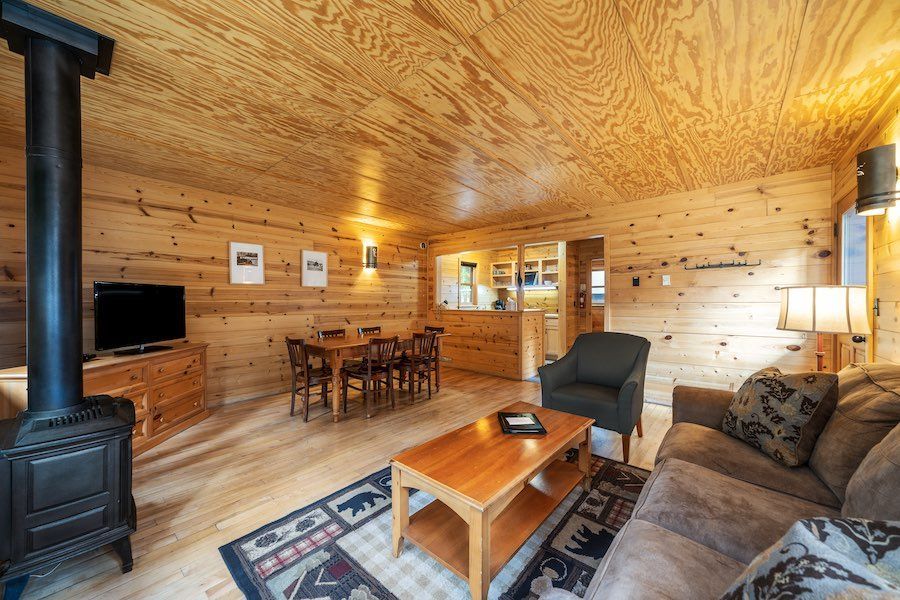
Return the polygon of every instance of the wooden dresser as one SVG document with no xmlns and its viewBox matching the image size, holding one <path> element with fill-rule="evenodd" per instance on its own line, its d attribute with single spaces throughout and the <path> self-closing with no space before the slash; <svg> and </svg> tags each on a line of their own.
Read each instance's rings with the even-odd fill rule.
<svg viewBox="0 0 900 600">
<path fill-rule="evenodd" d="M 133 445 L 135 456 L 206 418 L 209 414 L 206 403 L 206 344 L 178 344 L 173 349 L 134 356 L 104 356 L 84 364 L 84 395 L 108 395 L 128 398 L 134 402 L 136 414 Z M 0 418 L 12 418 L 27 406 L 27 372 L 25 366 L 0 371 Z"/>
</svg>

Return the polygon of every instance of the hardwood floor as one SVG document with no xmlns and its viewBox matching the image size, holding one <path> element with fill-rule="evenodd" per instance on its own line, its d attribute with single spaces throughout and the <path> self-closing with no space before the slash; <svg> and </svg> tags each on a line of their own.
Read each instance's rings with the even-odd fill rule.
<svg viewBox="0 0 900 600">
<path fill-rule="evenodd" d="M 400 394 L 395 412 L 382 402 L 379 413 L 369 420 L 362 419 L 361 403 L 351 401 L 349 417 L 334 425 L 330 411 L 319 402 L 311 402 L 310 422 L 288 416 L 290 397 L 288 393 L 218 408 L 208 419 L 135 459 L 134 490 L 139 515 L 138 530 L 133 538 L 135 564 L 133 572 L 122 576 L 117 559 L 109 551 L 90 554 L 67 562 L 45 578 L 32 578 L 23 598 L 147 599 L 242 598 L 218 553 L 219 546 L 345 486 L 386 465 L 390 456 L 518 400 L 539 404 L 540 384 L 507 380 L 446 368 L 441 392 L 410 407 L 406 394 Z M 632 437 L 631 464 L 649 469 L 661 438 L 671 423 L 671 408 L 653 404 L 644 406 L 644 438 Z M 593 428 L 593 453 L 621 460 L 621 443 L 619 435 Z"/>
</svg>

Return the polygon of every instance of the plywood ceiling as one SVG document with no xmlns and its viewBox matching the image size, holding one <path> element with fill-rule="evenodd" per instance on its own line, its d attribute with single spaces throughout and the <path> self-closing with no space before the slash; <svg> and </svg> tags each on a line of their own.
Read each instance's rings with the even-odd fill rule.
<svg viewBox="0 0 900 600">
<path fill-rule="evenodd" d="M 333 214 L 367 223 L 429 235 L 575 209 L 598 208 L 669 193 L 828 164 L 849 144 L 869 114 L 900 80 L 900 2 L 891 0 L 241 0 L 35 0 L 38 4 L 117 39 L 112 75 L 83 85 L 85 158 L 91 164 Z M 0 55 L 0 145 L 22 145 L 24 128 L 22 58 L 4 51 Z"/>
</svg>

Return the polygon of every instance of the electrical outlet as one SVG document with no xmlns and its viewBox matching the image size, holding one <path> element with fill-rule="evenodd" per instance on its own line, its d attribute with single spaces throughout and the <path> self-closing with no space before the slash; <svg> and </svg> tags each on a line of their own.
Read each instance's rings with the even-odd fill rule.
<svg viewBox="0 0 900 600">
<path fill-rule="evenodd" d="M 662 285 L 665 286 L 670 286 L 671 284 L 670 279 L 670 275 L 662 275 Z"/>
<path fill-rule="evenodd" d="M 634 276 L 632 279 L 632 286 L 637 287 L 640 285 L 640 279 L 638 276 Z"/>
</svg>

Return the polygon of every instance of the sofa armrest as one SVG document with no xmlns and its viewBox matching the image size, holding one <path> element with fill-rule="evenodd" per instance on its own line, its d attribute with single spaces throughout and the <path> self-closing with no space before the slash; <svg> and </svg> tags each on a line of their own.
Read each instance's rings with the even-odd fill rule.
<svg viewBox="0 0 900 600">
<path fill-rule="evenodd" d="M 673 423 L 686 422 L 702 425 L 716 429 L 720 429 L 726 412 L 733 397 L 733 393 L 728 391 L 713 389 L 684 386 L 676 386 L 673 393 Z"/>
<path fill-rule="evenodd" d="M 546 407 L 551 407 L 552 403 L 551 393 L 555 390 L 562 386 L 575 382 L 577 374 L 577 352 L 573 349 L 558 360 L 550 364 L 539 367 L 538 371 L 541 383 L 542 401 L 542 405 Z"/>
</svg>

